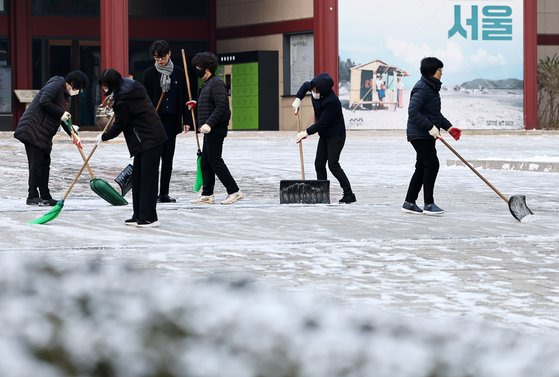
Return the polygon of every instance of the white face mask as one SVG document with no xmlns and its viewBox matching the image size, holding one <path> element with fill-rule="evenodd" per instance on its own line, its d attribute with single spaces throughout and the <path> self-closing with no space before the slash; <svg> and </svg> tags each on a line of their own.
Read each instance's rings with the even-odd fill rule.
<svg viewBox="0 0 559 377">
<path fill-rule="evenodd" d="M 313 91 L 311 91 L 312 97 L 316 100 L 320 99 L 320 93 L 317 93 Z"/>
<path fill-rule="evenodd" d="M 80 90 L 76 89 L 72 89 L 69 91 L 69 95 L 72 96 L 78 95 L 80 92 Z"/>
<path fill-rule="evenodd" d="M 105 88 L 103 89 L 104 93 L 108 93 L 109 92 L 109 88 Z"/>
</svg>

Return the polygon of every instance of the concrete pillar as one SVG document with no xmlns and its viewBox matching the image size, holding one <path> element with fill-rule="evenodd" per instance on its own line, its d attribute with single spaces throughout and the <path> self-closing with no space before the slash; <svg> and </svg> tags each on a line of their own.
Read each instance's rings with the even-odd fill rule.
<svg viewBox="0 0 559 377">
<path fill-rule="evenodd" d="M 101 0 L 101 25 L 100 29 L 101 39 L 101 69 L 105 69 L 111 67 L 119 71 L 123 77 L 127 76 L 129 72 L 129 55 L 128 0 Z"/>
<path fill-rule="evenodd" d="M 313 6 L 314 20 L 314 66 L 315 74 L 326 72 L 333 78 L 335 84 L 333 90 L 338 95 L 338 4 L 338 0 L 314 0 Z"/>
<path fill-rule="evenodd" d="M 524 0 L 524 121 L 525 129 L 535 129 L 538 125 L 538 108 L 537 104 L 538 100 L 537 73 L 537 48 L 538 44 L 537 31 L 537 1 L 531 0 Z"/>
<path fill-rule="evenodd" d="M 12 77 L 13 83 L 13 89 L 33 89 L 32 68 L 31 27 L 30 29 L 31 19 L 31 0 L 20 0 L 11 2 L 10 17 L 10 36 Z M 25 109 L 24 105 L 19 103 L 16 96 L 12 93 L 13 123 L 14 130 Z"/>
</svg>

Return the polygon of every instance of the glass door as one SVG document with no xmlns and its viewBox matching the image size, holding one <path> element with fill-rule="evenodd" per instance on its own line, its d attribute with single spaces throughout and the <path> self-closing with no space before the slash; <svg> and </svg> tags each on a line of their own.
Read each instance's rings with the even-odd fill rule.
<svg viewBox="0 0 559 377">
<path fill-rule="evenodd" d="M 33 87 L 40 90 L 52 76 L 66 76 L 70 71 L 81 70 L 86 74 L 89 80 L 89 86 L 77 96 L 71 98 L 71 111 L 73 122 L 81 127 L 95 125 L 95 107 L 99 103 L 98 79 L 100 72 L 100 41 L 80 40 L 38 39 L 33 39 Z"/>
</svg>

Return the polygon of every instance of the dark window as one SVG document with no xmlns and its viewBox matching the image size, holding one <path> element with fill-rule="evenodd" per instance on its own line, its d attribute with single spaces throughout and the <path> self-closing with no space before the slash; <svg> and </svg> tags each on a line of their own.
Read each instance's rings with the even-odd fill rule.
<svg viewBox="0 0 559 377">
<path fill-rule="evenodd" d="M 133 0 L 129 0 L 129 16 L 134 17 L 165 18 L 207 18 L 209 13 L 209 0 Z"/>
<path fill-rule="evenodd" d="M 100 16 L 100 0 L 78 0 L 80 1 L 72 0 L 32 0 L 32 11 L 33 15 L 48 16 Z"/>
<path fill-rule="evenodd" d="M 8 43 L 6 39 L 0 39 L 0 113 L 11 113 L 12 84 L 11 79 L 11 69 L 9 64 L 8 47 Z"/>
<path fill-rule="evenodd" d="M 82 91 L 79 96 L 72 97 L 71 111 L 73 119 L 79 126 L 91 126 L 95 124 L 95 105 L 99 103 L 99 89 L 97 84 L 100 68 L 100 47 L 98 42 L 87 40 L 65 40 L 33 39 L 32 44 L 33 66 L 33 89 L 41 89 L 52 76 L 66 76 L 69 72 L 80 69 L 89 77 L 89 86 Z"/>
</svg>

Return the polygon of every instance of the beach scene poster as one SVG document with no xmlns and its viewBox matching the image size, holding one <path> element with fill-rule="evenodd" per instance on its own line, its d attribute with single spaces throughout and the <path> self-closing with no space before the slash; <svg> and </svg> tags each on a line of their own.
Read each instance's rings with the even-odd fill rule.
<svg viewBox="0 0 559 377">
<path fill-rule="evenodd" d="M 405 129 L 407 121 L 407 109 L 411 90 L 420 77 L 420 62 L 423 57 L 434 56 L 444 62 L 441 95 L 443 115 L 454 125 L 463 129 L 522 129 L 524 125 L 523 100 L 523 0 L 395 0 L 385 3 L 366 0 L 344 0 L 339 2 L 339 93 L 348 129 Z"/>
</svg>

